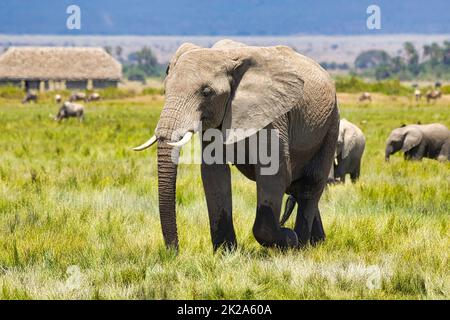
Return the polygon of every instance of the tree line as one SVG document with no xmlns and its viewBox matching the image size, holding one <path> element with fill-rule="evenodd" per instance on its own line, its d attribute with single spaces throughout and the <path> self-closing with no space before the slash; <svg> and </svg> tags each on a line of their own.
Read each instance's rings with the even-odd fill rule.
<svg viewBox="0 0 450 320">
<path fill-rule="evenodd" d="M 383 50 L 374 50 L 364 51 L 355 58 L 354 68 L 351 73 L 356 75 L 373 78 L 378 80 L 389 79 L 411 80 L 416 79 L 427 80 L 446 79 L 450 79 L 450 41 L 445 41 L 442 45 L 435 43 L 424 45 L 421 50 L 417 49 L 412 42 L 405 42 L 403 45 L 403 50 L 402 54 L 392 56 Z"/>
<path fill-rule="evenodd" d="M 159 63 L 156 57 L 150 48 L 146 46 L 135 52 L 130 53 L 125 58 L 123 55 L 123 48 L 120 46 L 113 48 L 107 45 L 104 49 L 111 55 L 113 56 L 121 62 L 123 66 L 123 71 L 124 75 L 128 80 L 145 82 L 147 77 L 160 77 L 164 75 L 167 65 Z"/>
</svg>

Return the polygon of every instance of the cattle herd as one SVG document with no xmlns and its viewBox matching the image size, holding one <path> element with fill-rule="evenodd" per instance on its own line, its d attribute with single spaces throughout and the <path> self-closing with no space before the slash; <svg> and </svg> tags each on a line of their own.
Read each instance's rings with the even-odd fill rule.
<svg viewBox="0 0 450 320">
<path fill-rule="evenodd" d="M 60 107 L 54 119 L 57 121 L 60 121 L 67 118 L 74 117 L 78 118 L 80 122 L 84 120 L 84 107 L 81 103 L 75 103 L 79 101 L 84 102 L 99 101 L 101 98 L 100 94 L 96 92 L 91 93 L 88 95 L 83 92 L 72 92 L 67 101 L 64 102 Z M 38 94 L 33 91 L 27 91 L 27 92 L 22 102 L 24 104 L 31 102 L 38 102 Z M 62 94 L 56 94 L 54 98 L 55 103 L 58 104 L 62 103 L 63 99 Z"/>
</svg>

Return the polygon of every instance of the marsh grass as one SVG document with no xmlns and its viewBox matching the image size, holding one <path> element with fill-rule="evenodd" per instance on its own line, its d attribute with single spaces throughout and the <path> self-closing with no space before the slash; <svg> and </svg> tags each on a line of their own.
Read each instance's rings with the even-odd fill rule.
<svg viewBox="0 0 450 320">
<path fill-rule="evenodd" d="M 58 107 L 50 103 L 23 106 L 10 100 L 0 100 L 0 293 L 0 299 L 191 299 L 408 299 L 448 299 L 450 295 L 449 253 L 450 249 L 450 165 L 428 160 L 410 163 L 395 155 L 387 165 L 383 156 L 384 142 L 391 129 L 405 123 L 441 122 L 450 127 L 450 103 L 442 101 L 427 107 L 411 105 L 409 100 L 401 98 L 389 103 L 358 104 L 356 95 L 342 101 L 341 115 L 361 127 L 367 138 L 367 148 L 364 156 L 361 180 L 356 184 L 332 186 L 324 194 L 320 205 L 328 241 L 316 247 L 285 252 L 259 247 L 250 231 L 255 215 L 255 187 L 233 168 L 233 194 L 234 218 L 239 244 L 238 251 L 212 254 L 206 208 L 198 165 L 182 165 L 179 170 L 177 196 L 180 251 L 178 255 L 164 249 L 158 216 L 155 148 L 143 153 L 132 153 L 131 147 L 145 141 L 153 131 L 162 105 L 161 101 L 108 100 L 88 105 L 86 121 L 82 124 L 73 119 L 58 124 L 51 119 Z"/>
</svg>

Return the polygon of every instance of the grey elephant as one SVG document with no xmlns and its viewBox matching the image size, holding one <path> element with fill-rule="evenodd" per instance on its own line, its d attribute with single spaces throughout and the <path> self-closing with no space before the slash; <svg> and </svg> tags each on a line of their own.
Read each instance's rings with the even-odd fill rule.
<svg viewBox="0 0 450 320">
<path fill-rule="evenodd" d="M 224 152 L 243 142 L 247 143 L 255 136 L 260 138 L 264 129 L 277 131 L 279 169 L 272 175 L 263 174 L 264 165 L 260 158 L 255 163 L 234 161 L 234 166 L 248 178 L 256 182 L 257 192 L 257 205 L 253 233 L 260 245 L 287 248 L 314 244 L 326 239 L 318 206 L 333 160 L 339 125 L 339 117 L 334 84 L 328 73 L 312 60 L 285 46 L 265 47 L 253 47 L 229 40 L 222 40 L 209 49 L 186 43 L 179 48 L 170 62 L 165 81 L 165 104 L 155 131 L 155 135 L 134 150 L 144 150 L 157 142 L 159 207 L 163 236 L 167 247 L 178 248 L 178 239 L 175 204 L 177 165 L 172 158 L 199 128 L 198 123 L 202 124 L 201 134 L 213 128 L 220 130 L 225 136 L 222 146 Z M 232 198 L 230 168 L 226 161 L 211 163 L 202 160 L 201 173 L 209 215 L 211 236 L 214 250 L 220 247 L 234 249 L 237 244 L 232 218 Z M 291 194 L 299 205 L 294 230 L 281 227 L 279 220 L 284 194 Z M 213 142 L 202 138 L 202 151 L 206 151 Z"/>
<path fill-rule="evenodd" d="M 385 160 L 388 161 L 391 155 L 399 151 L 404 152 L 404 160 L 420 160 L 425 157 L 442 161 L 450 160 L 450 130 L 445 126 L 438 123 L 421 125 L 417 124 L 409 125 L 405 125 L 392 131 L 389 136 L 386 143 Z"/>
<path fill-rule="evenodd" d="M 365 138 L 363 132 L 354 124 L 343 118 L 340 122 L 338 139 L 336 149 L 335 162 L 330 172 L 330 181 L 335 182 L 345 182 L 345 176 L 349 174 L 352 182 L 356 182 L 360 175 L 361 161 L 365 146 Z"/>
<path fill-rule="evenodd" d="M 79 121 L 83 121 L 84 119 L 84 109 L 83 105 L 71 102 L 66 101 L 60 108 L 54 120 L 59 121 L 63 119 L 71 117 L 75 117 L 79 119 Z"/>
</svg>

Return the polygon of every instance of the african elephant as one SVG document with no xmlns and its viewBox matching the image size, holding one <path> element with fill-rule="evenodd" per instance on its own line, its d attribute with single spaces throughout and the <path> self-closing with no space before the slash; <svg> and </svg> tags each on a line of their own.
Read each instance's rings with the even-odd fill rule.
<svg viewBox="0 0 450 320">
<path fill-rule="evenodd" d="M 234 166 L 248 178 L 256 182 L 257 192 L 257 205 L 253 233 L 260 245 L 285 248 L 303 246 L 309 243 L 313 244 L 326 239 L 318 206 L 333 160 L 339 125 L 339 117 L 334 84 L 328 73 L 312 60 L 285 46 L 265 47 L 248 46 L 229 40 L 222 40 L 211 48 L 203 48 L 185 42 L 176 52 L 169 65 L 165 82 L 165 103 L 153 137 L 134 150 L 141 151 L 157 142 L 159 210 L 164 240 L 168 247 L 178 248 L 178 239 L 175 204 L 177 165 L 172 156 L 198 131 L 201 136 L 203 155 L 213 142 L 204 137 L 209 130 L 218 129 L 224 136 L 220 143 L 223 153 L 243 142 L 248 143 L 255 137 L 261 138 L 265 129 L 277 132 L 276 140 L 267 144 L 278 144 L 278 170 L 270 175 L 264 174 L 264 165 L 259 157 L 255 163 L 238 161 L 233 157 Z M 214 250 L 222 246 L 232 250 L 237 244 L 232 218 L 232 198 L 230 168 L 226 161 L 206 162 L 204 158 L 201 165 L 201 173 L 209 215 L 211 236 Z M 280 226 L 279 220 L 284 193 L 292 195 L 299 204 L 294 231 Z M 198 124 L 201 120 L 201 131 Z"/>
<path fill-rule="evenodd" d="M 403 151 L 405 160 L 420 160 L 424 157 L 443 161 L 450 160 L 450 130 L 442 124 L 434 123 L 435 124 L 419 125 L 405 125 L 392 131 L 389 136 L 386 143 L 385 160 L 389 162 L 389 156 L 399 151 Z"/>
<path fill-rule="evenodd" d="M 61 107 L 56 115 L 54 120 L 59 121 L 66 118 L 73 117 L 77 117 L 80 121 L 84 120 L 84 107 L 80 104 L 69 102 L 66 101 Z"/>
<path fill-rule="evenodd" d="M 336 149 L 335 162 L 330 173 L 330 180 L 336 182 L 345 182 L 345 178 L 346 174 L 350 174 L 352 182 L 356 182 L 360 175 L 361 160 L 365 147 L 365 138 L 363 132 L 355 125 L 345 119 L 341 119 L 339 127 L 339 132 Z"/>
</svg>

